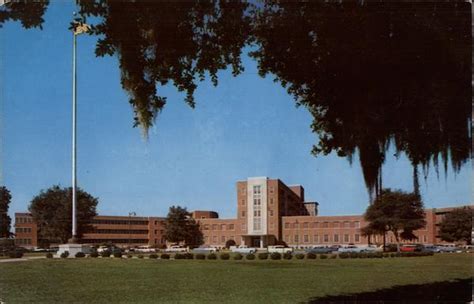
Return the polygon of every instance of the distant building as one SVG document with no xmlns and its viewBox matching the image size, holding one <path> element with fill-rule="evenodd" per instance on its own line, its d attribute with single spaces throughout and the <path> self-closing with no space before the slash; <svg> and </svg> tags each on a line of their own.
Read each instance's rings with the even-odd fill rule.
<svg viewBox="0 0 474 304">
<path fill-rule="evenodd" d="M 280 241 L 286 242 L 289 246 L 302 248 L 320 245 L 328 245 L 367 244 L 368 240 L 361 232 L 361 228 L 367 225 L 362 215 L 328 216 L 318 216 L 318 203 L 305 201 L 304 188 L 300 185 L 288 186 L 278 179 L 270 179 L 266 177 L 255 177 L 242 181 L 238 181 L 236 186 L 237 194 L 237 217 L 233 219 L 220 219 L 217 212 L 197 210 L 192 212 L 192 217 L 199 222 L 206 246 L 224 247 L 227 240 L 233 240 L 238 244 L 259 247 L 265 247 Z M 164 246 L 166 242 L 164 238 L 164 217 L 107 216 L 99 215 L 92 220 L 94 231 L 83 235 L 82 242 L 88 244 L 113 243 L 121 247 L 145 245 L 154 246 Z M 455 208 L 440 208 L 438 209 L 425 209 L 427 226 L 414 232 L 418 239 L 410 242 L 426 244 L 435 244 L 442 243 L 438 235 L 438 226 L 444 215 Z M 15 223 L 16 245 L 29 248 L 38 246 L 37 227 L 29 213 L 15 213 Z M 394 243 L 396 238 L 389 232 L 386 238 L 387 243 Z M 382 244 L 382 236 L 373 236 L 372 243 Z"/>
</svg>

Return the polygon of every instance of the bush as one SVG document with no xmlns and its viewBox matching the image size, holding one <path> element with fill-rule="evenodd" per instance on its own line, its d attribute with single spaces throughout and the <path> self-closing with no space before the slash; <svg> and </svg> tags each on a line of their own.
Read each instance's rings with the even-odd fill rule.
<svg viewBox="0 0 474 304">
<path fill-rule="evenodd" d="M 339 254 L 339 258 L 344 259 L 346 259 L 350 257 L 350 255 L 348 253 L 344 252 L 343 252 Z"/>
<path fill-rule="evenodd" d="M 246 255 L 246 259 L 249 260 L 255 260 L 255 255 L 251 253 L 250 253 Z"/>
<path fill-rule="evenodd" d="M 96 258 L 100 255 L 98 253 L 94 251 L 95 252 L 91 252 L 90 257 L 92 258 Z"/>
<path fill-rule="evenodd" d="M 337 254 L 333 254 L 329 255 L 330 259 L 336 259 L 337 258 Z"/>
<path fill-rule="evenodd" d="M 67 258 L 69 255 L 69 253 L 70 252 L 66 251 L 60 254 L 61 259 L 62 258 Z"/>
<path fill-rule="evenodd" d="M 258 259 L 260 260 L 264 260 L 268 259 L 268 253 L 263 252 L 258 254 Z"/>
<path fill-rule="evenodd" d="M 281 254 L 278 252 L 273 252 L 272 254 L 271 252 L 270 258 L 273 260 L 280 260 L 281 258 Z"/>
<path fill-rule="evenodd" d="M 116 258 L 121 258 L 122 257 L 122 253 L 118 251 L 117 251 L 113 253 L 113 256 Z"/>
<path fill-rule="evenodd" d="M 239 253 L 236 253 L 233 258 L 235 260 L 242 260 L 243 259 L 243 255 Z"/>
<path fill-rule="evenodd" d="M 369 254 L 368 253 L 360 252 L 362 253 L 358 253 L 358 257 L 361 258 L 368 258 L 369 256 Z"/>
<path fill-rule="evenodd" d="M 149 258 L 152 259 L 157 259 L 158 257 L 158 255 L 154 253 L 153 253 L 149 255 Z"/>
<path fill-rule="evenodd" d="M 204 260 L 205 258 L 205 254 L 199 253 L 198 252 L 195 256 L 196 259 L 200 260 Z"/>
<path fill-rule="evenodd" d="M 207 259 L 210 260 L 215 260 L 217 259 L 217 255 L 215 253 L 211 253 L 207 255 Z"/>
<path fill-rule="evenodd" d="M 8 257 L 11 258 L 22 258 L 23 256 L 23 252 L 19 251 L 12 251 L 8 252 Z"/>
<path fill-rule="evenodd" d="M 184 253 L 183 255 L 185 259 L 194 259 L 194 254 L 192 253 Z"/>
<path fill-rule="evenodd" d="M 230 256 L 228 253 L 223 253 L 221 254 L 220 255 L 220 259 L 225 260 L 229 260 Z"/>
<path fill-rule="evenodd" d="M 304 259 L 304 254 L 300 253 L 298 253 L 295 255 L 296 259 L 300 259 L 298 260 Z"/>
<path fill-rule="evenodd" d="M 309 259 L 316 259 L 316 254 L 315 254 L 311 252 L 310 252 L 306 254 L 306 258 Z"/>
<path fill-rule="evenodd" d="M 170 259 L 170 255 L 166 253 L 162 253 L 164 254 L 161 254 L 160 259 L 165 259 L 166 260 Z"/>
<path fill-rule="evenodd" d="M 227 240 L 225 244 L 225 248 L 229 249 L 231 246 L 236 246 L 236 242 L 234 240 L 230 239 L 228 240 Z"/>
<path fill-rule="evenodd" d="M 354 252 L 350 252 L 349 255 L 350 258 L 359 258 L 359 256 L 360 258 L 359 253 Z"/>
<path fill-rule="evenodd" d="M 111 256 L 111 252 L 107 250 L 103 251 L 100 253 L 100 255 L 101 257 L 106 258 L 107 258 Z"/>
<path fill-rule="evenodd" d="M 85 253 L 83 252 L 77 252 L 75 255 L 76 258 L 81 258 L 85 257 Z"/>
<path fill-rule="evenodd" d="M 132 254 L 128 254 L 126 255 L 128 259 L 134 258 L 133 257 L 133 255 Z"/>
<path fill-rule="evenodd" d="M 178 253 L 177 252 L 174 256 L 175 261 L 176 260 L 185 259 L 185 258 L 184 254 Z"/>
<path fill-rule="evenodd" d="M 53 254 L 49 252 L 46 254 L 46 258 L 53 258 Z"/>
<path fill-rule="evenodd" d="M 325 254 L 320 254 L 320 259 L 326 259 L 329 257 Z"/>
<path fill-rule="evenodd" d="M 290 260 L 291 260 L 293 256 L 292 255 L 291 253 L 284 253 L 283 255 L 283 259 Z"/>
<path fill-rule="evenodd" d="M 144 257 L 144 255 L 140 254 L 138 256 L 139 259 L 143 259 Z"/>
</svg>

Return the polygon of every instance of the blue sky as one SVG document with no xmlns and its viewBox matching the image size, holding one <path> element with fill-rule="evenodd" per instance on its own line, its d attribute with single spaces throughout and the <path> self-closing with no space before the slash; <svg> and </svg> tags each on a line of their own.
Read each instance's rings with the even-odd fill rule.
<svg viewBox="0 0 474 304">
<path fill-rule="evenodd" d="M 197 105 L 194 110 L 184 103 L 184 95 L 179 93 L 171 86 L 159 88 L 160 93 L 168 97 L 168 103 L 159 117 L 147 141 L 141 136 L 141 129 L 132 128 L 132 113 L 126 93 L 121 89 L 118 65 L 116 57 L 94 58 L 95 37 L 80 36 L 78 44 L 78 185 L 100 199 L 98 210 L 100 214 L 124 215 L 133 210 L 139 215 L 166 215 L 169 205 L 176 204 L 187 206 L 191 210 L 216 210 L 224 218 L 234 217 L 236 212 L 235 182 L 251 176 L 267 176 L 280 179 L 289 184 L 301 184 L 305 187 L 307 199 L 320 202 L 320 215 L 357 214 L 363 213 L 369 202 L 357 156 L 351 167 L 346 159 L 332 155 L 315 158 L 309 153 L 317 138 L 310 130 L 311 116 L 304 108 L 296 108 L 293 99 L 271 77 L 261 78 L 257 73 L 255 62 L 244 55 L 245 72 L 234 79 L 228 70 L 219 73 L 219 86 L 213 87 L 208 80 L 200 84 L 195 96 Z M 71 186 L 71 75 L 72 37 L 67 29 L 74 9 L 72 5 L 54 3 L 48 8 L 43 29 L 24 30 L 19 23 L 6 23 L 0 33 L 0 79 L 1 169 L 0 182 L 9 188 L 13 196 L 10 213 L 27 210 L 29 202 L 41 190 L 56 184 Z M 442 173 L 438 179 L 433 169 L 425 182 L 421 183 L 422 195 L 427 208 L 459 205 L 471 202 L 472 168 L 468 162 L 456 177 L 450 168 L 446 180 Z M 384 186 L 412 191 L 412 169 L 404 155 L 396 160 L 391 152 L 385 164 L 383 178 Z"/>
</svg>

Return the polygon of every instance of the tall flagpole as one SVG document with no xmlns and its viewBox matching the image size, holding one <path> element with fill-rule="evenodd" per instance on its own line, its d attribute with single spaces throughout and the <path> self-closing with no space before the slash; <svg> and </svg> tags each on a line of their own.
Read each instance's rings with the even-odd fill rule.
<svg viewBox="0 0 474 304">
<path fill-rule="evenodd" d="M 76 34 L 74 29 L 73 31 L 73 65 L 72 94 L 72 238 L 71 240 L 74 244 L 77 240 L 77 230 L 76 209 L 77 199 L 76 194 L 77 188 L 76 159 L 76 129 L 77 107 L 76 98 L 77 100 L 76 79 Z"/>
</svg>

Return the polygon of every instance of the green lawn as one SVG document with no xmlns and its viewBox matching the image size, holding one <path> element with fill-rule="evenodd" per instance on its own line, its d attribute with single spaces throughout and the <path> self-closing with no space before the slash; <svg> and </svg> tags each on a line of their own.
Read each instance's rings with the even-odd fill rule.
<svg viewBox="0 0 474 304">
<path fill-rule="evenodd" d="M 9 303 L 144 303 L 223 303 L 291 303 L 306 302 L 317 297 L 366 292 L 389 288 L 395 286 L 449 281 L 455 279 L 466 279 L 472 277 L 472 254 L 442 254 L 429 257 L 370 259 L 344 259 L 273 261 L 171 260 L 128 259 L 46 259 L 17 263 L 0 263 L 0 300 Z"/>
</svg>

